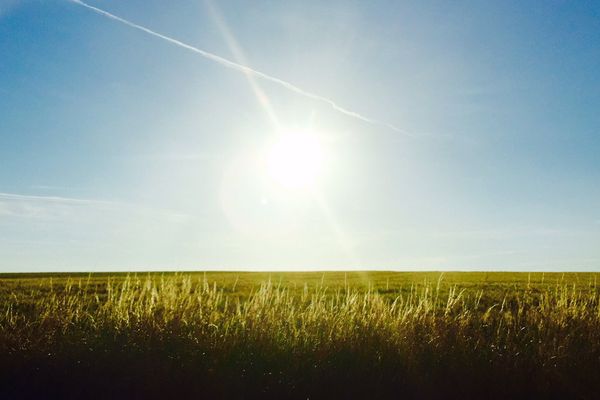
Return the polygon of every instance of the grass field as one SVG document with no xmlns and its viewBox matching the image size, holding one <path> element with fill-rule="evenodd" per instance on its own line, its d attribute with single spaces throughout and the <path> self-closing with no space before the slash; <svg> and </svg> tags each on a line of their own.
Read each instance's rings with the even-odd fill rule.
<svg viewBox="0 0 600 400">
<path fill-rule="evenodd" d="M 599 273 L 401 273 L 389 272 L 263 273 L 213 272 L 203 273 L 0 275 L 0 398 L 367 398 L 600 398 L 600 292 L 596 283 Z"/>
</svg>

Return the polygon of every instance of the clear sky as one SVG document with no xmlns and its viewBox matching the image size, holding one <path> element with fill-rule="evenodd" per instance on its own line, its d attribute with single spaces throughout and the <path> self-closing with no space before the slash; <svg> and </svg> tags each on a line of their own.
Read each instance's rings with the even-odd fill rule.
<svg viewBox="0 0 600 400">
<path fill-rule="evenodd" d="M 66 0 L 0 0 L 0 271 L 20 271 L 213 268 L 255 269 L 322 268 L 533 270 L 600 270 L 600 2 L 594 1 L 272 1 L 226 1 L 88 0 L 90 4 L 180 42 L 248 66 L 335 102 L 345 109 L 399 128 L 402 132 L 339 112 L 327 104 L 270 81 L 248 75 Z M 302 132 L 318 140 L 320 162 L 308 189 L 285 186 L 292 174 L 278 164 L 268 172 L 257 165 L 287 131 Z M 300 157 L 301 173 L 314 167 L 309 159 Z M 274 157 L 290 159 L 289 150 Z M 283 184 L 272 177 L 283 172 Z"/>
</svg>

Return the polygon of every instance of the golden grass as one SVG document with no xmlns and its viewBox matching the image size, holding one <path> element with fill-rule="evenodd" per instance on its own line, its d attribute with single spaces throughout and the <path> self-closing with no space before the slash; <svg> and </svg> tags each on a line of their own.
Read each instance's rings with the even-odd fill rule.
<svg viewBox="0 0 600 400">
<path fill-rule="evenodd" d="M 435 373 L 446 368 L 474 368 L 473 374 L 483 373 L 481 369 L 508 371 L 515 368 L 525 374 L 542 370 L 543 380 L 560 374 L 565 381 L 589 385 L 593 380 L 589 372 L 575 378 L 567 375 L 574 366 L 597 370 L 600 365 L 600 297 L 594 281 L 581 286 L 559 283 L 543 289 L 527 285 L 490 302 L 485 295 L 485 287 L 466 290 L 455 284 L 445 284 L 443 280 L 413 284 L 394 297 L 374 290 L 359 290 L 347 284 L 332 290 L 321 284 L 293 289 L 267 280 L 242 296 L 236 295 L 235 283 L 225 288 L 198 275 L 176 274 L 164 276 L 129 276 L 118 280 L 108 277 L 102 285 L 90 285 L 90 278 L 68 279 L 60 285 L 54 285 L 52 278 L 38 280 L 36 285 L 14 290 L 0 299 L 0 351 L 15 355 L 55 352 L 59 354 L 66 349 L 105 349 L 120 343 L 143 352 L 166 351 L 159 346 L 168 346 L 170 354 L 209 352 L 222 360 L 234 358 L 251 366 L 253 357 L 262 358 L 268 370 L 286 370 L 285 361 L 272 361 L 283 354 L 288 355 L 281 360 L 310 360 L 304 364 L 329 363 L 336 368 L 345 368 L 330 361 L 343 355 L 382 370 L 402 367 L 404 371 Z"/>
</svg>

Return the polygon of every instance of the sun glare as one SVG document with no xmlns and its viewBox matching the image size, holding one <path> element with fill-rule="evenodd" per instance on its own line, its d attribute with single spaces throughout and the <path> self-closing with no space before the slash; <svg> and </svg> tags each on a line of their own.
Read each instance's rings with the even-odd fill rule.
<svg viewBox="0 0 600 400">
<path fill-rule="evenodd" d="M 317 136 L 311 132 L 293 131 L 284 134 L 269 148 L 266 157 L 266 166 L 269 177 L 278 184 L 287 189 L 307 189 L 312 187 L 316 182 L 321 172 L 324 154 L 321 144 Z"/>
</svg>

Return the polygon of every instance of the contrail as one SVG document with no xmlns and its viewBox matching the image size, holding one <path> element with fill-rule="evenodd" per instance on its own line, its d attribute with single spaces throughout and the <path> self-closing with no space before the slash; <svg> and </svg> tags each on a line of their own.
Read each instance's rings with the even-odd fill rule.
<svg viewBox="0 0 600 400">
<path fill-rule="evenodd" d="M 146 28 L 79 0 L 68 0 L 74 3 L 89 9 L 99 14 L 122 23 L 126 25 L 154 36 L 198 54 L 225 67 L 256 76 L 262 79 L 279 85 L 289 90 L 305 97 L 325 103 L 332 107 L 335 110 L 341 113 L 368 123 L 385 127 L 400 133 L 409 134 L 404 130 L 399 128 L 389 123 L 370 118 L 351 110 L 341 107 L 334 101 L 326 97 L 310 92 L 306 91 L 295 85 L 286 81 L 224 58 L 212 53 L 198 48 Z"/>
</svg>

